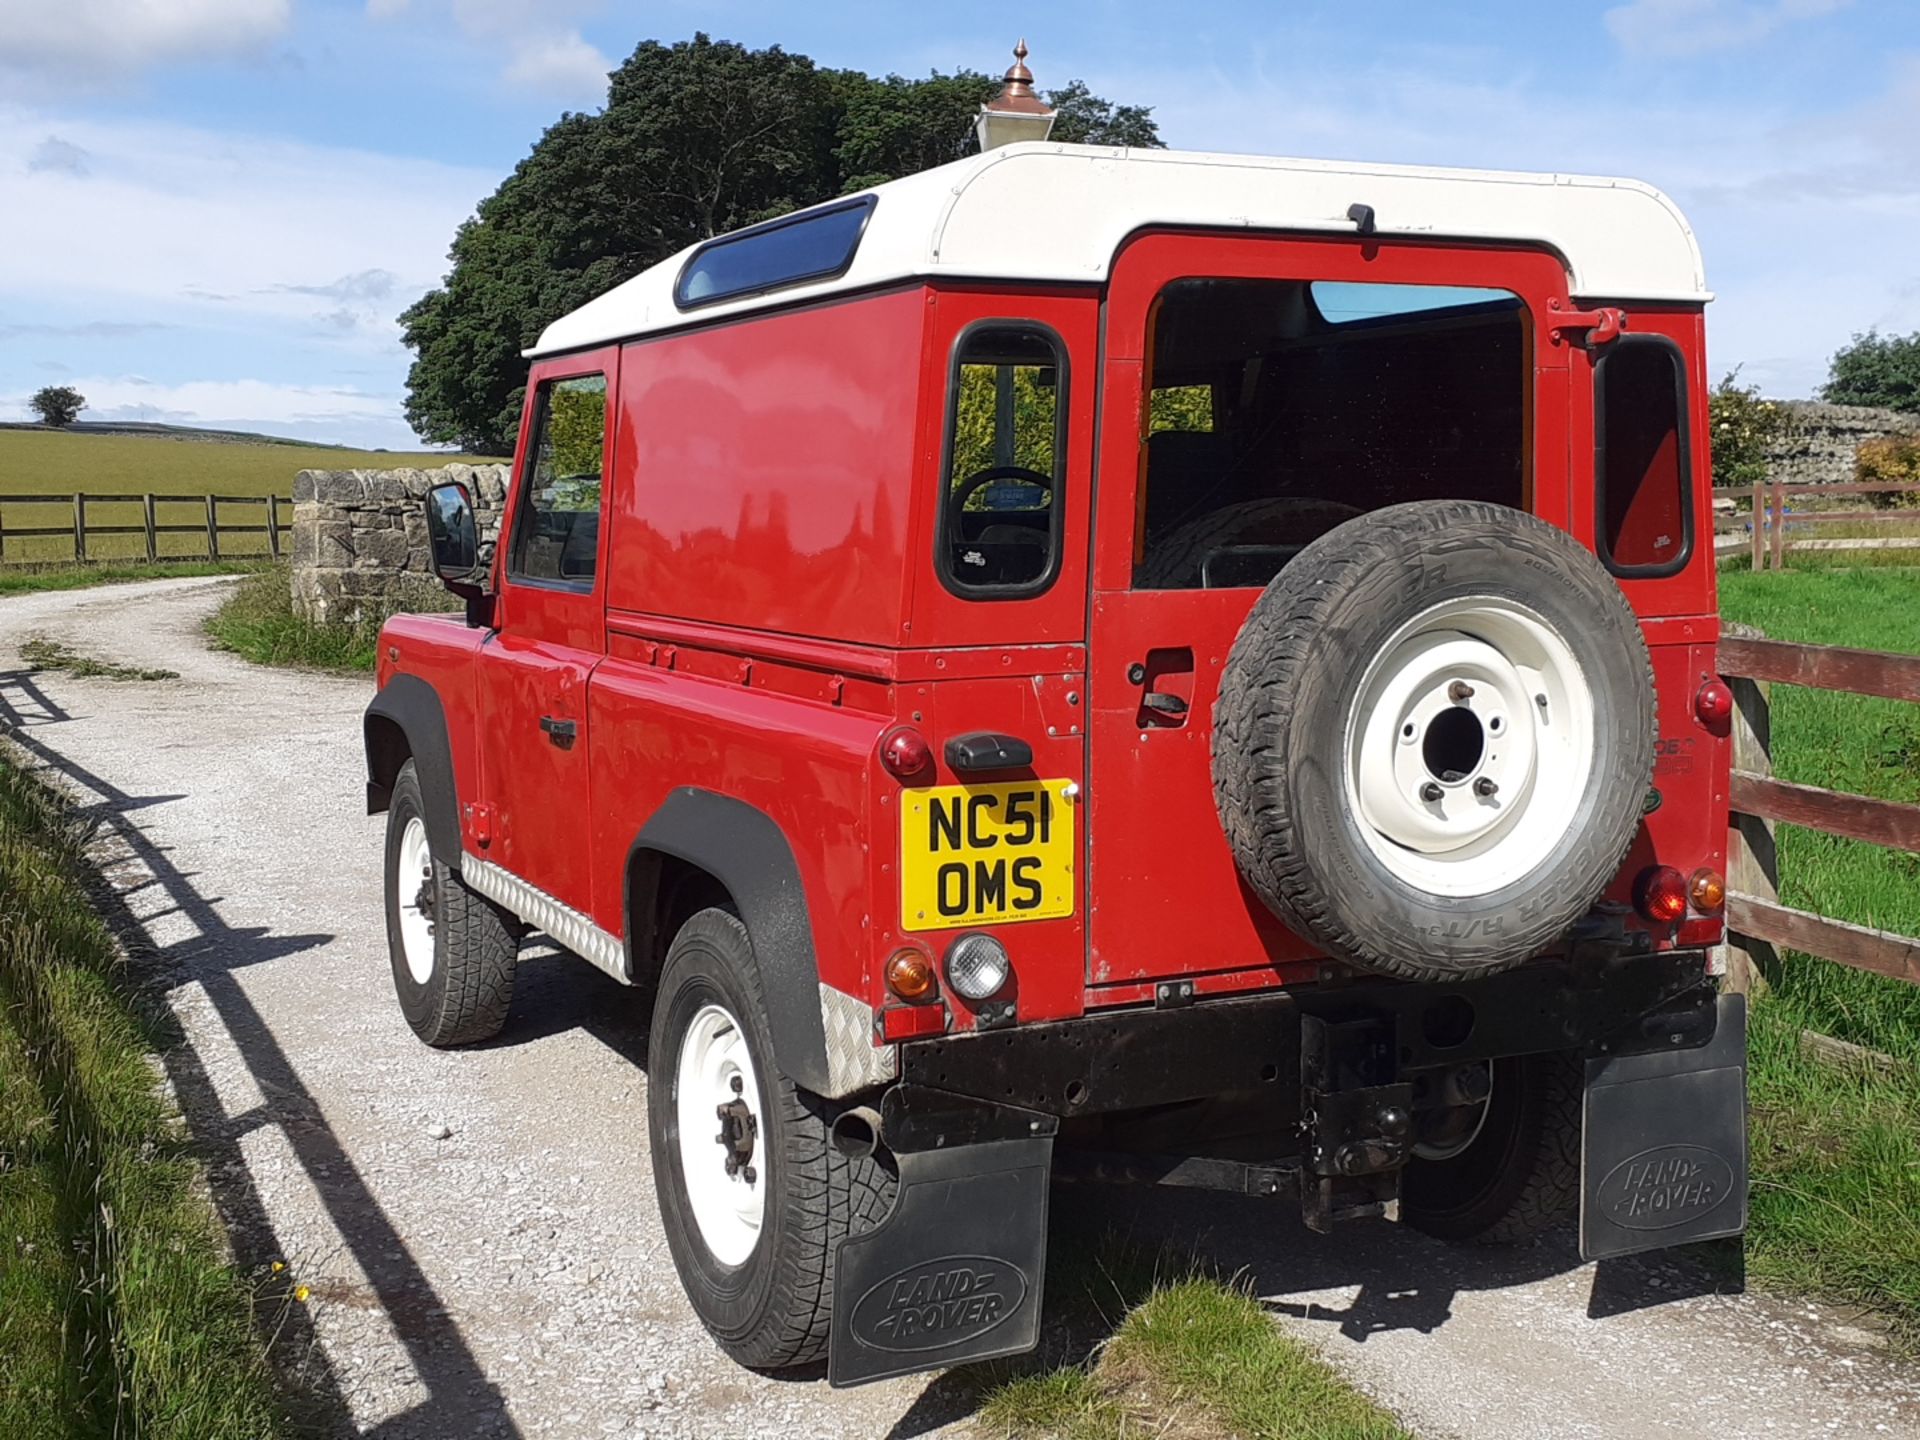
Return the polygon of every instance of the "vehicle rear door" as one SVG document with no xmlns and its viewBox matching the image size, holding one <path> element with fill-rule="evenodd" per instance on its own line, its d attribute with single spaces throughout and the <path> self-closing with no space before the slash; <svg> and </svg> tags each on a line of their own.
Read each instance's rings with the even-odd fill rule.
<svg viewBox="0 0 1920 1440">
<path fill-rule="evenodd" d="M 1212 712 L 1223 667 L 1245 617 L 1282 560 L 1276 558 L 1366 508 L 1452 492 L 1526 507 L 1566 525 L 1568 361 L 1535 318 L 1565 299 L 1565 269 L 1549 254 L 1383 242 L 1361 237 L 1291 238 L 1159 233 L 1131 242 L 1116 259 L 1106 308 L 1089 638 L 1088 981 L 1115 1001 L 1144 998 L 1169 977 L 1192 977 L 1199 992 L 1309 976 L 1315 956 L 1242 881 L 1218 818 L 1211 775 Z M 1444 476 L 1446 452 L 1473 423 L 1430 398 L 1457 368 L 1438 345 L 1370 356 L 1360 335 L 1334 336 L 1325 314 L 1306 311 L 1309 284 L 1345 287 L 1347 298 L 1399 286 L 1423 292 L 1398 303 L 1459 311 L 1466 327 L 1506 305 L 1499 351 L 1509 452 L 1485 490 L 1451 476 L 1421 494 L 1420 466 L 1398 463 L 1416 444 L 1380 440 L 1413 431 Z M 1298 507 L 1272 534 L 1205 533 L 1215 495 L 1245 508 L 1264 495 Z M 1296 286 L 1299 312 L 1247 308 L 1241 281 Z M 1305 384 L 1292 383 L 1301 348 L 1323 343 L 1340 351 Z M 1182 372 L 1203 351 L 1195 331 L 1216 327 L 1224 362 Z M 1210 284 L 1220 289 L 1175 313 L 1174 299 Z M 1391 328 L 1391 318 L 1356 308 L 1356 324 Z M 1340 738 L 1327 736 L 1331 764 Z"/>
<path fill-rule="evenodd" d="M 611 347 L 537 364 L 531 376 L 518 463 L 496 556 L 498 628 L 481 652 L 478 668 L 486 795 L 493 808 L 490 859 L 574 910 L 587 912 L 590 902 L 587 680 L 606 652 L 601 575 L 606 549 L 603 459 L 609 453 L 618 350 Z"/>
</svg>

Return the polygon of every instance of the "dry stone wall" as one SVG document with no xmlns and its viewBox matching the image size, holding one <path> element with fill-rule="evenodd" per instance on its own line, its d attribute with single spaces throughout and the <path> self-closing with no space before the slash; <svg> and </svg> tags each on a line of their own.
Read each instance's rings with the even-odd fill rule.
<svg viewBox="0 0 1920 1440">
<path fill-rule="evenodd" d="M 452 480 L 465 483 L 475 505 L 483 539 L 491 540 L 497 533 L 509 466 L 455 464 L 435 469 L 353 470 L 302 470 L 295 476 L 291 591 L 296 612 L 310 620 L 354 623 L 364 615 L 433 602 L 444 595 L 433 576 L 422 502 L 430 486 Z"/>
<path fill-rule="evenodd" d="M 1787 432 L 1769 447 L 1766 458 L 1771 477 L 1786 483 L 1843 483 L 1853 480 L 1856 451 L 1861 442 L 1890 435 L 1920 434 L 1920 418 L 1891 410 L 1800 401 L 1781 402 L 1793 421 Z"/>
</svg>

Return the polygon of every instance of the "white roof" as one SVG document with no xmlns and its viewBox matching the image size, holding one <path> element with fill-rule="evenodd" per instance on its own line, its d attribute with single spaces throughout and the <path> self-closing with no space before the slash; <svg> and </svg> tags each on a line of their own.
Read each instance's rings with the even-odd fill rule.
<svg viewBox="0 0 1920 1440">
<path fill-rule="evenodd" d="M 1710 300 L 1696 239 L 1678 208 L 1661 192 L 1641 182 L 1614 178 L 1467 170 L 1054 144 L 1016 144 L 875 187 L 878 200 L 850 268 L 840 276 L 683 311 L 674 304 L 673 288 L 690 247 L 550 324 L 529 356 L 566 351 L 766 307 L 914 277 L 1101 282 L 1126 237 L 1149 225 L 1355 233 L 1347 209 L 1357 202 L 1374 207 L 1378 235 L 1524 242 L 1551 247 L 1567 261 L 1574 297 L 1700 303 Z"/>
</svg>

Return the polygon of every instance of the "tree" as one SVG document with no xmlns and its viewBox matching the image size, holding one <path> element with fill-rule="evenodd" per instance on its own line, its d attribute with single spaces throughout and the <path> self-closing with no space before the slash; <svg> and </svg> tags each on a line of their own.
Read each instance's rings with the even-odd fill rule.
<svg viewBox="0 0 1920 1440">
<path fill-rule="evenodd" d="M 1855 334 L 1850 343 L 1831 358 L 1829 379 L 1820 392 L 1823 399 L 1831 403 L 1883 407 L 1906 412 L 1920 412 L 1920 331 L 1906 336 L 1884 336 L 1872 329 L 1864 334 Z"/>
<path fill-rule="evenodd" d="M 644 41 L 612 76 L 604 111 L 563 115 L 453 238 L 447 279 L 399 317 L 406 342 L 416 355 L 408 377 L 407 419 L 422 439 L 495 455 L 511 450 L 520 412 L 526 368 L 520 354 L 552 320 L 700 239 L 963 156 L 973 149 L 973 119 L 998 82 L 971 71 L 914 80 L 819 68 L 808 58 L 773 47 L 758 51 L 700 34 L 679 44 Z M 1060 111 L 1055 138 L 1093 143 L 1160 144 L 1150 114 L 1144 107 L 1113 105 L 1075 81 L 1048 96 Z"/>
<path fill-rule="evenodd" d="M 1792 430 L 1791 413 L 1776 402 L 1762 399 L 1757 387 L 1739 385 L 1737 368 L 1725 376 L 1710 394 L 1709 407 L 1712 474 L 1715 487 L 1748 487 L 1768 477 L 1768 455 L 1773 444 Z"/>
<path fill-rule="evenodd" d="M 64 427 L 72 424 L 86 404 L 85 397 L 70 386 L 47 386 L 36 392 L 29 400 L 30 407 L 44 424 L 56 427 Z"/>
</svg>

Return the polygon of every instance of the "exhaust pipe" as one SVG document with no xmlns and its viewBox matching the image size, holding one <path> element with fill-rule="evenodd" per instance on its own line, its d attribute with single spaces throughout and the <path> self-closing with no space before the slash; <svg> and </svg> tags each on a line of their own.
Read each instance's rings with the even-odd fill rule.
<svg viewBox="0 0 1920 1440">
<path fill-rule="evenodd" d="M 855 1106 L 841 1112 L 830 1125 L 830 1139 L 839 1151 L 850 1158 L 863 1159 L 871 1157 L 880 1146 L 882 1118 L 876 1110 L 868 1106 Z"/>
</svg>

